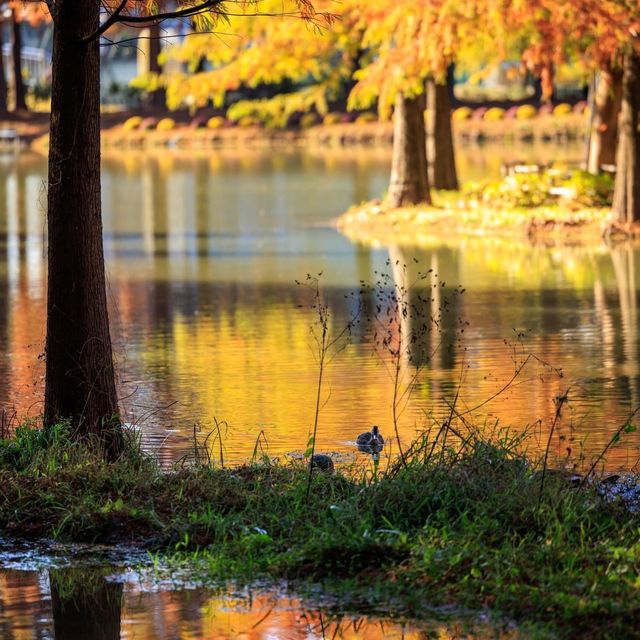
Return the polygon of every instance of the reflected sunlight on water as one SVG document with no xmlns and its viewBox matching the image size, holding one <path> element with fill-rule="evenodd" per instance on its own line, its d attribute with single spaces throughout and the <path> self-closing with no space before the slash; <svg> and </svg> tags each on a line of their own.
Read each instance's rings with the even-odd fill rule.
<svg viewBox="0 0 640 640">
<path fill-rule="evenodd" d="M 67 571 L 55 570 L 39 572 L 0 569 L 0 636 L 5 640 L 77 640 L 83 638 L 142 640 L 319 640 L 323 638 L 341 640 L 405 640 L 479 638 L 516 638 L 515 632 L 455 622 L 407 622 L 381 617 L 373 613 L 367 616 L 354 616 L 338 612 L 329 607 L 319 608 L 309 605 L 297 598 L 274 592 L 244 590 L 240 593 L 214 593 L 204 589 L 142 590 L 133 583 L 106 582 L 103 578 L 78 572 L 74 575 Z"/>
<path fill-rule="evenodd" d="M 413 282 L 419 269 L 433 268 L 443 282 L 426 312 L 434 315 L 447 298 L 449 304 L 428 344 L 430 361 L 416 381 L 398 425 L 405 443 L 423 426 L 447 414 L 441 397 L 452 398 L 460 385 L 459 411 L 469 411 L 478 424 L 536 425 L 537 442 L 544 443 L 554 409 L 553 397 L 570 387 L 569 401 L 553 451 L 558 458 L 578 454 L 583 439 L 587 458 L 600 450 L 639 400 L 636 250 L 628 247 L 543 247 L 486 239 L 440 242 L 420 249 L 395 247 L 376 249 L 354 245 L 326 224 L 353 203 L 383 194 L 387 183 L 388 151 L 359 150 L 347 153 L 181 154 L 160 153 L 149 157 L 134 152 L 104 158 L 103 196 L 111 314 L 122 401 L 129 420 L 142 423 L 144 441 L 165 460 L 175 460 L 190 449 L 194 423 L 210 430 L 214 417 L 231 423 L 224 435 L 225 461 L 237 462 L 251 456 L 259 432 L 265 431 L 271 456 L 304 449 L 313 416 L 317 369 L 309 328 L 315 321 L 307 292 L 293 282 L 318 271 L 332 311 L 333 327 L 341 330 L 355 309 L 349 293 L 358 289 L 360 281 L 374 282 L 387 260 L 409 264 L 408 282 Z M 39 415 L 42 390 L 45 296 L 43 203 L 45 164 L 41 158 L 25 156 L 18 161 L 0 160 L 0 385 L 0 407 L 15 408 L 20 415 Z M 375 422 L 391 437 L 393 388 L 370 331 L 362 329 L 328 369 L 318 442 L 319 450 L 352 453 L 354 436 Z M 556 153 L 556 147 L 519 150 L 463 148 L 460 154 L 461 173 L 469 178 L 498 172 L 501 160 Z M 638 458 L 638 433 L 611 455 L 611 467 L 631 467 Z M 472 411 L 504 386 L 531 351 L 534 355 L 507 393 Z M 578 157 L 579 149 L 563 147 L 564 158 Z M 451 297 L 458 284 L 468 289 L 463 296 Z M 420 291 L 413 287 L 409 295 L 416 299 Z M 460 335 L 460 319 L 469 323 Z M 364 300 L 373 310 L 375 299 Z"/>
</svg>

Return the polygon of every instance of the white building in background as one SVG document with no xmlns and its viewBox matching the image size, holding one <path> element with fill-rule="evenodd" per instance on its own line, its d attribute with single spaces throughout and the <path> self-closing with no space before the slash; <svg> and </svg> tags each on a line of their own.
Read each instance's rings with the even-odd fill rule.
<svg viewBox="0 0 640 640">
<path fill-rule="evenodd" d="M 107 39 L 101 40 L 101 76 L 102 100 L 108 102 L 127 102 L 127 96 L 132 94 L 128 89 L 131 80 L 149 69 L 148 42 L 145 38 L 148 34 L 148 29 L 132 29 L 120 31 L 114 39 L 122 44 L 110 45 Z M 25 23 L 22 27 L 23 44 L 21 57 L 24 76 L 27 87 L 32 88 L 36 86 L 47 87 L 51 82 L 52 28 L 50 24 L 44 24 L 37 27 L 33 27 Z M 9 86 L 12 82 L 12 35 L 10 22 L 5 19 L 0 23 L 1 37 L 1 56 Z M 181 30 L 174 25 L 168 24 L 163 27 L 163 32 L 167 37 L 163 38 L 162 47 L 167 46 L 181 36 Z"/>
</svg>

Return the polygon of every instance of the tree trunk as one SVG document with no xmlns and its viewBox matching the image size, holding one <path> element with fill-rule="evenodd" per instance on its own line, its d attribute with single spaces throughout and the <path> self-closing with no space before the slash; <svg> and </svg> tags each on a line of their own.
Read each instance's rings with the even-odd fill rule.
<svg viewBox="0 0 640 640">
<path fill-rule="evenodd" d="M 2 53 L 3 41 L 3 26 L 0 21 L 0 116 L 6 116 L 8 109 L 8 87 Z"/>
<path fill-rule="evenodd" d="M 458 190 L 458 185 L 451 119 L 451 108 L 449 78 L 446 84 L 437 84 L 433 78 L 428 78 L 427 83 L 428 133 L 428 154 L 432 161 L 432 185 L 435 189 Z"/>
<path fill-rule="evenodd" d="M 618 127 L 617 122 L 621 103 L 622 85 L 622 73 L 611 69 L 602 69 L 597 76 L 595 89 L 594 104 L 594 114 L 590 132 L 587 170 L 593 174 L 598 174 L 603 165 L 614 165 L 616 160 L 616 148 Z"/>
<path fill-rule="evenodd" d="M 613 200 L 613 210 L 616 221 L 623 224 L 640 221 L 640 134 L 638 130 L 640 103 L 640 57 L 634 52 L 630 52 L 625 55 L 622 83 L 622 102 L 618 124 L 619 136 L 618 147 L 616 159 L 616 175 Z"/>
<path fill-rule="evenodd" d="M 26 96 L 24 80 L 22 74 L 22 68 L 21 53 L 22 47 L 21 24 L 18 20 L 16 15 L 16 11 L 12 10 L 11 18 L 13 37 L 12 49 L 14 100 L 14 111 L 28 111 L 26 100 Z"/>
<path fill-rule="evenodd" d="M 421 203 L 431 204 L 428 176 L 425 129 L 424 120 L 424 97 L 407 98 L 399 92 L 395 100 L 392 165 L 388 197 L 389 206 L 396 207 L 406 206 Z"/>
<path fill-rule="evenodd" d="M 100 116 L 99 103 L 100 61 L 98 40 L 83 45 L 81 38 L 98 27 L 100 0 L 57 0 L 54 24 L 51 115 L 48 190 L 48 289 L 45 398 L 44 418 L 47 427 L 62 419 L 69 419 L 79 437 L 94 434 L 108 458 L 113 459 L 123 450 L 123 438 L 119 425 L 116 389 L 107 311 L 102 231 L 100 187 Z"/>
<path fill-rule="evenodd" d="M 158 59 L 162 49 L 161 44 L 161 29 L 159 23 L 152 23 L 149 28 L 149 71 L 157 75 L 161 75 L 163 70 Z M 160 88 L 150 92 L 148 96 L 148 105 L 152 107 L 163 108 L 166 104 L 166 93 L 164 88 Z"/>
</svg>

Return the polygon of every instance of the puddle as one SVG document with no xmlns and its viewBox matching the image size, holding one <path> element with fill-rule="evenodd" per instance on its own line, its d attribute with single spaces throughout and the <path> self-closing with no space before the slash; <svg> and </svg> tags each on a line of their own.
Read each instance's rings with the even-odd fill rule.
<svg viewBox="0 0 640 640">
<path fill-rule="evenodd" d="M 470 628 L 469 623 L 446 620 L 429 622 L 404 620 L 378 614 L 364 603 L 367 613 L 362 615 L 341 612 L 339 604 L 325 595 L 319 586 L 310 597 L 301 598 L 288 592 L 285 584 L 278 587 L 255 586 L 236 589 L 214 590 L 195 585 L 176 575 L 157 581 L 150 570 L 139 569 L 146 556 L 130 550 L 84 545 L 63 546 L 51 543 L 47 546 L 11 543 L 11 549 L 0 552 L 0 639 L 5 640 L 114 640 L 119 639 L 152 640 L 318 640 L 322 639 L 375 640 L 446 638 L 520 638 L 514 630 L 499 630 L 479 623 Z"/>
</svg>

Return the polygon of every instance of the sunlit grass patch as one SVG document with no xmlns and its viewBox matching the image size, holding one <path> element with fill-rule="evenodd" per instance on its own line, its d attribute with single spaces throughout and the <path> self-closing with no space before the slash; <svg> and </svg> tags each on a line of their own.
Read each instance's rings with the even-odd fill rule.
<svg viewBox="0 0 640 640">
<path fill-rule="evenodd" d="M 563 243 L 600 240 L 607 225 L 611 223 L 610 201 L 613 187 L 611 178 L 604 176 L 592 176 L 583 172 L 555 170 L 540 173 L 520 174 L 505 177 L 500 180 L 466 184 L 460 192 L 435 191 L 433 195 L 433 205 L 418 205 L 400 208 L 391 208 L 379 201 L 368 202 L 354 207 L 339 218 L 338 225 L 341 231 L 353 239 L 368 242 L 391 237 L 394 241 L 413 244 L 420 238 L 492 236 L 525 239 L 544 237 Z"/>
</svg>

